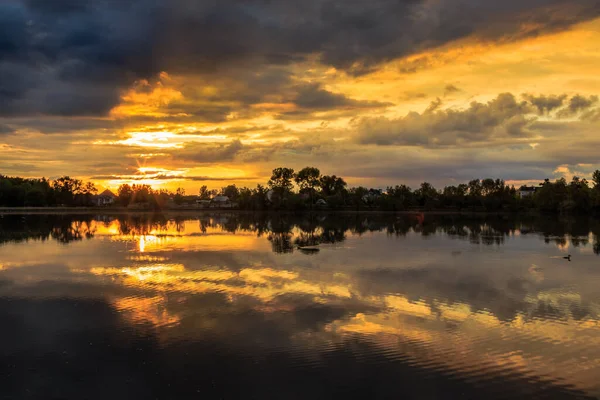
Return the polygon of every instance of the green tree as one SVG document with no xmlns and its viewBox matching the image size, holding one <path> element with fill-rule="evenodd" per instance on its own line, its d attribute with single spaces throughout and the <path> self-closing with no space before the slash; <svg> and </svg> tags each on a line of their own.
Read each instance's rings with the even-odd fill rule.
<svg viewBox="0 0 600 400">
<path fill-rule="evenodd" d="M 295 175 L 294 179 L 296 183 L 300 189 L 300 193 L 308 193 L 310 197 L 310 205 L 312 209 L 314 196 L 317 188 L 319 184 L 320 177 L 320 173 L 319 169 L 312 167 L 306 167 L 301 170 Z"/>
<path fill-rule="evenodd" d="M 89 206 L 93 204 L 93 197 L 98 191 L 94 184 L 90 182 L 84 183 L 82 182 L 76 191 L 74 195 L 74 205 L 79 206 Z"/>
<path fill-rule="evenodd" d="M 413 203 L 413 193 L 411 188 L 406 185 L 397 185 L 394 187 L 388 187 L 386 191 L 387 195 L 393 199 L 396 205 L 396 208 L 403 209 L 410 207 Z"/>
<path fill-rule="evenodd" d="M 369 192 L 370 191 L 366 188 L 361 186 L 359 187 L 355 187 L 350 189 L 349 193 L 353 203 L 356 207 L 357 210 L 360 210 L 362 205 L 364 204 L 364 200 L 363 199 Z"/>
<path fill-rule="evenodd" d="M 569 198 L 569 190 L 565 179 L 562 178 L 557 180 L 553 183 L 549 181 L 545 182 L 536 192 L 533 199 L 535 206 L 542 211 L 547 212 L 558 212 L 567 204 L 565 203 Z"/>
<path fill-rule="evenodd" d="M 271 178 L 268 182 L 268 185 L 271 190 L 273 190 L 272 203 L 277 207 L 281 207 L 285 202 L 292 191 L 293 187 L 292 181 L 294 177 L 294 170 L 290 168 L 281 167 L 273 170 Z"/>
<path fill-rule="evenodd" d="M 240 192 L 238 188 L 235 184 L 233 184 L 222 188 L 220 192 L 221 195 L 226 196 L 232 201 L 237 201 L 240 195 Z"/>
<path fill-rule="evenodd" d="M 25 206 L 32 207 L 43 207 L 47 205 L 46 197 L 42 191 L 38 188 L 34 188 L 26 192 L 25 199 Z"/>
<path fill-rule="evenodd" d="M 423 182 L 420 187 L 420 188 L 415 191 L 415 196 L 420 206 L 423 206 L 427 208 L 432 208 L 435 206 L 435 202 L 438 200 L 439 194 L 437 190 L 431 184 L 427 182 Z"/>
<path fill-rule="evenodd" d="M 346 191 L 347 183 L 342 178 L 335 175 L 329 176 L 326 175 L 321 177 L 319 182 L 323 195 L 327 196 L 331 196 L 335 195 L 342 194 Z"/>
<path fill-rule="evenodd" d="M 564 211 L 575 211 L 581 213 L 589 212 L 593 204 L 592 203 L 591 190 L 586 179 L 581 179 L 575 175 L 569 185 L 569 198 L 566 204 L 563 204 L 562 209 Z"/>
<path fill-rule="evenodd" d="M 283 192 L 291 192 L 293 188 L 292 181 L 294 177 L 294 170 L 290 168 L 280 167 L 272 170 L 272 175 L 268 183 L 269 187 L 273 190 Z"/>
<path fill-rule="evenodd" d="M 185 190 L 182 188 L 177 188 L 173 200 L 175 204 L 180 205 L 182 204 L 185 196 Z"/>
<path fill-rule="evenodd" d="M 296 173 L 294 177 L 294 180 L 302 192 L 314 191 L 319 185 L 319 180 L 321 176 L 319 169 L 314 167 L 306 167 Z"/>
<path fill-rule="evenodd" d="M 63 176 L 53 182 L 53 187 L 56 194 L 58 204 L 68 205 L 69 206 L 74 205 L 75 195 L 81 194 L 84 187 L 82 181 L 77 179 L 73 179 L 68 176 Z"/>
<path fill-rule="evenodd" d="M 199 193 L 199 195 L 200 199 L 205 200 L 209 200 L 216 195 L 216 190 L 209 190 L 207 186 L 205 185 L 204 185 L 200 188 Z"/>
<path fill-rule="evenodd" d="M 598 190 L 600 190 L 600 170 L 595 170 L 592 175 L 592 179 L 594 183 L 594 188 Z"/>
<path fill-rule="evenodd" d="M 130 185 L 126 184 L 124 184 L 119 186 L 117 193 L 118 200 L 121 205 L 125 207 L 129 206 L 132 202 L 133 198 L 133 191 Z"/>
</svg>

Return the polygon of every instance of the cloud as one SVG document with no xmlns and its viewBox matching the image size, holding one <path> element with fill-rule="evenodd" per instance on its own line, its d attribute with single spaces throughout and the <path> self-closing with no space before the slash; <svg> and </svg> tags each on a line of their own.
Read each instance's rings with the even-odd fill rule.
<svg viewBox="0 0 600 400">
<path fill-rule="evenodd" d="M 534 106 L 536 107 L 540 115 L 548 114 L 554 110 L 562 107 L 564 103 L 567 98 L 567 94 L 559 95 L 552 95 L 546 96 L 544 95 L 536 96 L 529 94 L 524 94 L 523 98 L 528 101 Z"/>
<path fill-rule="evenodd" d="M 372 108 L 385 106 L 390 104 L 373 101 L 361 101 L 352 99 L 342 94 L 330 92 L 322 88 L 320 84 L 313 83 L 301 85 L 297 89 L 297 93 L 293 101 L 300 108 L 311 110 L 327 110 L 337 108 L 353 109 L 360 108 Z"/>
<path fill-rule="evenodd" d="M 102 130 L 107 129 L 117 129 L 123 126 L 121 123 L 107 119 L 91 117 L 59 117 L 26 117 L 0 118 L 0 126 L 10 127 L 14 131 L 20 130 L 37 131 L 42 133 L 51 134 L 85 132 Z M 2 122 L 8 123 L 3 126 Z"/>
<path fill-rule="evenodd" d="M 584 113 L 581 117 L 581 119 L 591 122 L 599 122 L 600 120 L 600 109 L 597 108 Z"/>
<path fill-rule="evenodd" d="M 430 104 L 427 110 L 421 114 L 413 111 L 404 117 L 396 119 L 389 119 L 385 117 L 371 118 L 364 118 L 358 121 L 356 128 L 357 132 L 356 140 L 362 144 L 395 145 L 438 147 L 464 145 L 485 142 L 495 139 L 507 138 L 518 139 L 531 136 L 531 132 L 527 128 L 535 120 L 528 116 L 530 112 L 530 105 L 525 102 L 518 102 L 513 94 L 505 93 L 485 104 L 473 101 L 467 109 L 461 110 L 455 110 L 451 109 L 439 110 L 442 102 L 438 99 Z"/>
<path fill-rule="evenodd" d="M 405 92 L 400 96 L 400 100 L 406 101 L 410 100 L 423 99 L 427 97 L 427 94 L 422 92 Z"/>
<path fill-rule="evenodd" d="M 189 181 L 207 182 L 212 181 L 240 181 L 257 179 L 254 177 L 229 177 L 207 176 L 190 176 L 167 174 L 158 174 L 151 177 L 141 175 L 137 176 L 125 175 L 99 175 L 90 177 L 91 180 L 115 180 L 138 181 L 146 181 L 150 179 L 159 181 L 166 180 Z"/>
<path fill-rule="evenodd" d="M 596 103 L 598 102 L 598 96 L 594 95 L 587 97 L 580 95 L 574 95 L 570 100 L 567 107 L 559 112 L 558 115 L 560 117 L 567 117 L 575 115 L 579 113 L 587 110 Z"/>
<path fill-rule="evenodd" d="M 487 103 L 472 102 L 467 109 L 442 109 L 443 103 L 439 98 L 433 101 L 423 113 L 411 112 L 404 117 L 393 119 L 383 117 L 359 119 L 355 125 L 356 131 L 355 139 L 358 143 L 367 144 L 433 147 L 476 146 L 496 142 L 506 145 L 510 143 L 517 144 L 528 138 L 539 136 L 556 138 L 576 129 L 586 129 L 589 124 L 598 121 L 598 110 L 591 107 L 598 101 L 598 96 L 566 95 L 536 95 L 526 94 L 522 95 L 523 101 L 518 101 L 513 94 L 504 93 Z M 561 122 L 560 118 L 578 116 L 580 121 L 588 124 L 573 125 L 579 121 Z M 551 118 L 540 122 L 535 115 L 544 115 Z"/>
<path fill-rule="evenodd" d="M 245 147 L 239 139 L 236 139 L 226 144 L 206 144 L 194 142 L 188 144 L 182 149 L 173 154 L 173 157 L 182 160 L 192 161 L 199 164 L 229 161 L 233 160 Z"/>
<path fill-rule="evenodd" d="M 352 1 L 317 0 L 265 2 L 165 0 L 135 0 L 124 2 L 89 0 L 57 0 L 50 2 L 38 0 L 6 0 L 0 4 L 0 74 L 3 78 L 0 90 L 1 113 L 6 116 L 27 115 L 97 116 L 106 114 L 120 101 L 122 92 L 140 79 L 153 80 L 162 70 L 173 74 L 213 76 L 244 70 L 254 73 L 268 66 L 290 65 L 317 55 L 321 62 L 352 74 L 360 74 L 374 69 L 382 62 L 419 53 L 460 39 L 471 38 L 481 41 L 506 42 L 562 30 L 600 15 L 596 0 L 580 0 L 576 2 L 553 0 L 487 2 L 483 5 L 480 0 L 464 0 L 457 4 L 454 0 Z M 334 96 L 319 101 L 340 101 Z"/>
<path fill-rule="evenodd" d="M 450 84 L 448 84 L 444 89 L 444 96 L 446 96 L 454 93 L 461 92 L 462 90 L 454 85 Z"/>
<path fill-rule="evenodd" d="M 10 134 L 14 132 L 15 131 L 11 126 L 2 124 L 0 122 L 0 135 L 6 134 Z"/>
<path fill-rule="evenodd" d="M 314 113 L 319 112 L 321 119 L 334 119 L 340 116 L 344 116 L 349 112 L 353 112 L 360 109 L 369 109 L 382 108 L 393 105 L 391 103 L 387 103 L 376 101 L 367 101 L 352 99 L 343 94 L 330 92 L 317 83 L 305 83 L 291 88 L 293 94 L 287 101 L 295 106 L 293 110 L 281 112 L 277 117 L 279 119 L 295 120 L 304 119 L 312 117 Z M 325 111 L 328 115 L 322 115 Z"/>
</svg>

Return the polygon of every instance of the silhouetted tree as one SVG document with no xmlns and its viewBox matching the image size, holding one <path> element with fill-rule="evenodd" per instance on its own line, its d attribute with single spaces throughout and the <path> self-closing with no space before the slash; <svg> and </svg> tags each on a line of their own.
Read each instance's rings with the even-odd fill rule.
<svg viewBox="0 0 600 400">
<path fill-rule="evenodd" d="M 124 185 L 119 186 L 117 193 L 118 200 L 121 205 L 125 207 L 129 206 L 132 202 L 133 196 L 133 191 L 130 185 L 126 184 L 122 184 Z"/>
<path fill-rule="evenodd" d="M 178 205 L 180 205 L 183 203 L 185 195 L 185 190 L 182 188 L 177 188 L 175 194 L 173 198 L 174 203 Z"/>
<path fill-rule="evenodd" d="M 294 170 L 290 168 L 281 167 L 273 170 L 271 178 L 268 183 L 269 187 L 273 190 L 272 202 L 277 208 L 281 207 L 291 193 L 293 188 L 293 184 L 292 181 L 294 177 Z"/>
<path fill-rule="evenodd" d="M 232 201 L 237 201 L 239 197 L 240 193 L 240 192 L 236 185 L 234 184 L 222 188 L 220 192 L 221 195 L 226 196 Z"/>
<path fill-rule="evenodd" d="M 313 200 L 315 193 L 316 189 L 319 185 L 320 173 L 319 169 L 312 167 L 306 167 L 296 173 L 294 179 L 296 183 L 300 189 L 300 193 L 308 193 L 310 200 L 311 208 L 313 204 Z"/>
</svg>

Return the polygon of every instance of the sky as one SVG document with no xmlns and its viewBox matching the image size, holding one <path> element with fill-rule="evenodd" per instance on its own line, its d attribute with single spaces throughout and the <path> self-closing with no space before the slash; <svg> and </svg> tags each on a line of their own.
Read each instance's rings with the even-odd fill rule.
<svg viewBox="0 0 600 400">
<path fill-rule="evenodd" d="M 122 183 L 145 183 L 170 189 L 181 187 L 194 194 L 202 184 L 214 189 L 231 183 L 251 187 L 267 181 L 273 168 L 317 166 L 322 173 L 343 176 L 349 184 L 379 187 L 404 183 L 414 187 L 426 180 L 439 187 L 485 177 L 502 178 L 516 185 L 575 175 L 588 178 L 600 165 L 600 0 L 505 0 L 497 3 L 478 0 L 302 0 L 194 0 L 0 0 L 0 175 L 55 178 L 65 175 L 94 181 L 99 187 L 115 189 Z"/>
</svg>

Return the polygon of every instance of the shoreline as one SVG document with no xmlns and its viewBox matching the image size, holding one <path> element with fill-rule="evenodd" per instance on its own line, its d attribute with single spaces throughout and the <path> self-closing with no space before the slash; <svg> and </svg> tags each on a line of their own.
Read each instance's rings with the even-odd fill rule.
<svg viewBox="0 0 600 400">
<path fill-rule="evenodd" d="M 338 210 L 301 210 L 296 211 L 288 210 L 250 210 L 215 208 L 211 209 L 189 208 L 171 208 L 159 210 L 137 209 L 131 209 L 123 207 L 100 208 L 90 207 L 0 207 L 0 215 L 37 214 L 46 214 L 71 215 L 78 214 L 83 215 L 88 214 L 102 214 L 106 215 L 115 214 L 176 214 L 180 213 L 188 215 L 193 214 L 220 214 L 222 213 L 239 214 L 315 214 L 319 215 L 328 214 L 348 215 L 361 214 L 374 214 L 407 215 L 423 214 L 434 215 L 487 215 L 510 216 L 520 215 L 523 216 L 538 216 L 542 214 L 534 210 L 522 212 L 500 211 L 447 210 L 413 210 L 393 211 L 365 209 L 357 210 L 350 210 L 346 209 Z"/>
</svg>

